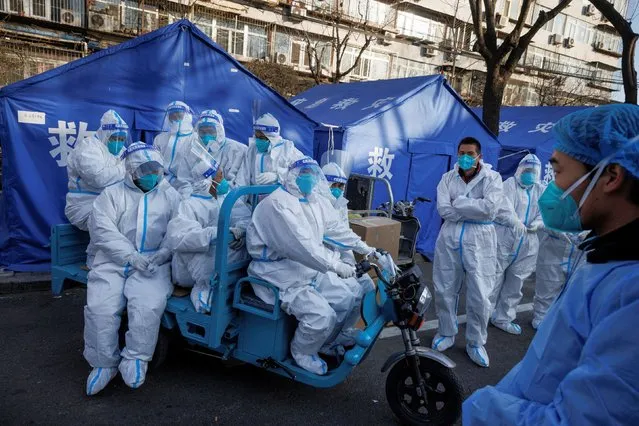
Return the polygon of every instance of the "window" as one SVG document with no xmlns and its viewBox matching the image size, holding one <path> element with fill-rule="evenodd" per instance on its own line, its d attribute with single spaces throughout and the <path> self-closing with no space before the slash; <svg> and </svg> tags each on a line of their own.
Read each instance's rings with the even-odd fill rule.
<svg viewBox="0 0 639 426">
<path fill-rule="evenodd" d="M 248 40 L 248 52 L 246 56 L 253 58 L 261 59 L 266 58 L 267 54 L 267 38 L 266 29 L 263 27 L 252 25 L 246 25 L 246 28 Z"/>
<path fill-rule="evenodd" d="M 384 79 L 388 78 L 389 64 L 390 60 L 388 55 L 381 53 L 377 53 L 369 51 L 364 51 L 359 61 L 353 70 L 350 75 L 363 79 Z M 340 68 L 343 73 L 352 66 L 356 58 L 359 53 L 359 49 L 350 47 L 345 52 Z"/>
<path fill-rule="evenodd" d="M 396 58 L 393 64 L 393 68 L 391 74 L 391 78 L 400 78 L 420 76 L 425 75 L 429 75 L 434 73 L 434 67 L 430 65 L 420 62 L 404 58 Z"/>
<path fill-rule="evenodd" d="M 398 12 L 397 25 L 399 32 L 402 34 L 422 39 L 422 38 L 426 38 L 432 41 L 442 41 L 445 31 L 445 24 L 427 18 L 418 16 L 407 12 L 401 11 Z"/>
<path fill-rule="evenodd" d="M 518 19 L 520 11 L 520 0 L 510 0 L 510 2 L 509 17 L 513 19 Z"/>
<path fill-rule="evenodd" d="M 575 38 L 576 34 L 577 26 L 577 21 L 576 19 L 572 17 L 568 17 L 566 21 L 564 32 L 564 35 L 569 38 Z"/>
</svg>

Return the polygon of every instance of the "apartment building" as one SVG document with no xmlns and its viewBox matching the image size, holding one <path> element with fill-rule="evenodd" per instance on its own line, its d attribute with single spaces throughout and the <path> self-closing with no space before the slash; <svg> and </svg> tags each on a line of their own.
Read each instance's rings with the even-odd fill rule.
<svg viewBox="0 0 639 426">
<path fill-rule="evenodd" d="M 342 70 L 348 69 L 355 63 L 368 34 L 374 38 L 352 71 L 342 81 L 385 79 L 444 73 L 461 95 L 472 102 L 480 102 L 485 72 L 482 59 L 474 50 L 475 39 L 467 0 L 163 0 L 0 0 L 1 31 L 0 56 L 0 85 L 31 76 L 134 36 L 140 35 L 186 17 L 240 61 L 267 60 L 291 66 L 302 74 L 309 74 L 317 56 L 326 79 L 339 63 Z M 621 41 L 610 24 L 585 0 L 573 0 L 571 5 L 540 31 L 522 59 L 506 91 L 505 104 L 525 105 L 608 102 L 613 92 L 620 89 L 620 63 Z M 520 12 L 521 0 L 497 0 L 496 17 L 499 36 L 503 37 L 513 26 Z M 527 22 L 531 24 L 541 11 L 556 6 L 556 0 L 537 0 Z M 335 51 L 328 42 L 334 38 L 337 30 L 345 48 Z M 616 8 L 625 14 L 628 0 L 614 0 Z M 309 45 L 317 52 L 321 55 L 307 55 Z"/>
</svg>

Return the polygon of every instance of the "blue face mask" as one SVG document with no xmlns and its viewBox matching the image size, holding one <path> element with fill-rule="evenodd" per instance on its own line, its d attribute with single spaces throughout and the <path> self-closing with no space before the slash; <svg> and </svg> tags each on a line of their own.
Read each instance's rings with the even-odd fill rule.
<svg viewBox="0 0 639 426">
<path fill-rule="evenodd" d="M 217 195 L 224 195 L 228 193 L 229 189 L 229 184 L 227 180 L 226 179 L 222 179 L 218 184 L 217 182 L 216 192 L 217 190 Z"/>
<path fill-rule="evenodd" d="M 270 141 L 268 139 L 256 138 L 255 137 L 255 141 L 258 152 L 262 153 L 267 152 L 270 145 Z"/>
<path fill-rule="evenodd" d="M 564 191 L 553 181 L 548 186 L 539 199 L 538 204 L 543 221 L 546 227 L 561 232 L 570 232 L 574 233 L 582 231 L 582 226 L 579 214 L 579 209 L 577 204 L 573 198 L 569 195 L 562 199 Z"/>
<path fill-rule="evenodd" d="M 305 195 L 310 194 L 317 183 L 315 177 L 311 174 L 301 174 L 296 179 L 296 183 L 300 191 Z"/>
<path fill-rule="evenodd" d="M 475 164 L 475 158 L 467 154 L 465 154 L 457 158 L 457 162 L 461 170 L 466 171 L 472 169 Z"/>
<path fill-rule="evenodd" d="M 343 189 L 341 189 L 337 187 L 332 187 L 331 190 L 332 195 L 337 199 L 338 199 L 343 196 Z"/>
<path fill-rule="evenodd" d="M 157 186 L 159 179 L 159 175 L 155 174 L 150 174 L 139 177 L 136 181 L 136 183 L 143 191 L 147 192 L 151 190 Z"/>
<path fill-rule="evenodd" d="M 523 186 L 528 187 L 532 186 L 533 185 L 537 182 L 537 174 L 533 172 L 525 172 L 520 175 L 520 181 Z"/>
<path fill-rule="evenodd" d="M 211 142 L 213 142 L 217 140 L 217 138 L 215 135 L 207 134 L 200 138 L 202 143 L 204 146 L 208 146 Z"/>
<path fill-rule="evenodd" d="M 112 155 L 116 155 L 120 152 L 124 145 L 124 141 L 108 141 L 107 143 L 107 147 L 109 151 Z"/>
</svg>

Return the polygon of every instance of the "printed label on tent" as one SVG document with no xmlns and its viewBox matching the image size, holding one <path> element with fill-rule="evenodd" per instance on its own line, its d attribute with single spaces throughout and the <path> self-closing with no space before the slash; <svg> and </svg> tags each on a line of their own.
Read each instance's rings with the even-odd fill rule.
<svg viewBox="0 0 639 426">
<path fill-rule="evenodd" d="M 18 122 L 28 124 L 37 124 L 44 125 L 46 120 L 46 115 L 44 112 L 26 111 L 22 111 L 18 110 Z"/>
<path fill-rule="evenodd" d="M 240 111 L 239 109 L 231 108 L 227 111 L 230 113 L 239 113 Z"/>
</svg>

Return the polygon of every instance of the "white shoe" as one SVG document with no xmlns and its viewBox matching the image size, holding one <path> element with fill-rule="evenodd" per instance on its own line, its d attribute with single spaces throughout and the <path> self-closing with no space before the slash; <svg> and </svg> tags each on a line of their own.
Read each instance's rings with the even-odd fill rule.
<svg viewBox="0 0 639 426">
<path fill-rule="evenodd" d="M 86 392 L 89 397 L 95 395 L 105 388 L 110 381 L 117 375 L 117 368 L 113 367 L 109 368 L 93 368 L 87 379 L 86 388 Z"/>
<path fill-rule="evenodd" d="M 532 328 L 536 330 L 537 330 L 542 321 L 542 319 L 534 318 L 532 321 Z"/>
<path fill-rule="evenodd" d="M 295 361 L 299 366 L 308 371 L 315 374 L 319 375 L 323 375 L 327 373 L 327 366 L 326 362 L 321 359 L 318 355 L 292 354 Z"/>
<path fill-rule="evenodd" d="M 196 312 L 200 313 L 207 314 L 211 312 L 211 307 L 208 302 L 210 294 L 210 290 L 207 288 L 206 290 L 202 290 L 196 285 L 191 292 L 191 300 L 194 306 Z"/>
<path fill-rule="evenodd" d="M 510 334 L 516 335 L 520 335 L 522 331 L 520 326 L 517 324 L 513 322 L 506 323 L 504 322 L 496 322 L 492 320 L 491 321 L 492 325 Z"/>
<path fill-rule="evenodd" d="M 432 344 L 432 349 L 436 350 L 440 352 L 443 352 L 453 346 L 455 342 L 455 336 L 443 336 L 437 333 L 433 339 Z"/>
<path fill-rule="evenodd" d="M 139 388 L 144 382 L 148 366 L 148 362 L 137 359 L 129 360 L 131 359 L 122 359 L 118 368 L 126 385 L 134 389 Z"/>
<path fill-rule="evenodd" d="M 489 358 L 484 346 L 475 346 L 467 343 L 466 347 L 466 351 L 469 356 L 473 362 L 482 367 L 489 367 Z"/>
</svg>

